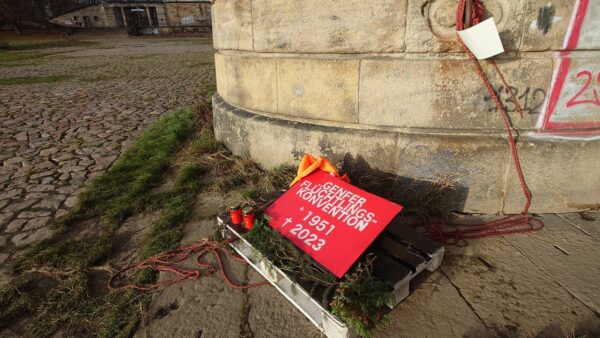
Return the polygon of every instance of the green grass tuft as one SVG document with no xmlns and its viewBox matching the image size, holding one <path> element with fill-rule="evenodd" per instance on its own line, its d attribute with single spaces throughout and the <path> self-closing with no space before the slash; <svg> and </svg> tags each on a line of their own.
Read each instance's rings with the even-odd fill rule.
<svg viewBox="0 0 600 338">
<path fill-rule="evenodd" d="M 58 267 L 83 267 L 95 263 L 107 255 L 110 250 L 110 238 L 114 230 L 123 220 L 146 207 L 149 191 L 162 181 L 176 152 L 184 142 L 194 133 L 195 115 L 190 108 L 186 108 L 162 118 L 142 133 L 128 151 L 123 154 L 107 172 L 94 180 L 89 188 L 80 196 L 79 203 L 66 215 L 52 224 L 60 233 L 64 233 L 73 225 L 83 220 L 98 217 L 102 220 L 104 226 L 97 230 L 105 233 L 91 241 L 77 240 L 57 241 L 53 239 L 46 240 L 31 248 L 17 263 L 18 269 L 42 265 Z"/>
<path fill-rule="evenodd" d="M 166 116 L 145 130 L 131 146 L 108 171 L 93 181 L 88 190 L 81 195 L 79 204 L 55 225 L 59 235 L 52 239 L 44 241 L 28 250 L 18 261 L 17 271 L 41 267 L 45 269 L 60 271 L 51 288 L 45 292 L 36 293 L 37 287 L 20 283 L 0 289 L 0 305 L 6 309 L 0 317 L 0 329 L 10 325 L 14 321 L 25 315 L 32 315 L 35 319 L 28 333 L 33 336 L 50 336 L 59 330 L 79 335 L 95 335 L 105 337 L 128 337 L 133 333 L 141 315 L 142 309 L 150 302 L 151 295 L 137 291 L 126 290 L 95 296 L 90 293 L 92 280 L 97 279 L 90 269 L 110 256 L 115 231 L 126 218 L 145 209 L 154 197 L 152 189 L 162 182 L 178 150 L 195 133 L 196 115 L 191 109 L 186 108 Z M 162 211 L 162 216 L 153 226 L 143 253 L 144 257 L 174 248 L 178 244 L 182 234 L 180 225 L 189 214 L 196 195 L 202 187 L 200 177 L 206 170 L 198 164 L 190 164 L 180 170 L 172 189 L 166 193 L 159 193 L 160 197 L 152 206 Z M 63 238 L 74 225 L 91 218 L 101 220 L 94 225 L 99 235 L 95 237 L 70 239 Z M 155 281 L 156 275 L 149 271 L 142 271 L 136 278 L 139 284 L 147 284 Z"/>
<path fill-rule="evenodd" d="M 84 218 L 100 217 L 109 224 L 116 224 L 144 207 L 145 195 L 162 181 L 166 172 L 178 149 L 194 132 L 195 116 L 191 109 L 186 108 L 162 118 L 142 133 L 129 150 L 123 154 L 107 172 L 93 181 L 91 187 L 81 195 L 78 205 L 65 217 L 54 225 L 59 229 L 66 229 L 72 224 Z"/>
<path fill-rule="evenodd" d="M 357 334 L 362 337 L 371 337 L 374 331 L 383 328 L 389 321 L 389 316 L 385 313 L 387 304 L 392 298 L 391 289 L 389 285 L 376 277 L 370 276 L 360 280 L 347 280 L 341 283 L 337 289 L 331 305 L 333 314 L 355 329 Z"/>
<path fill-rule="evenodd" d="M 200 177 L 207 171 L 198 164 L 188 164 L 180 170 L 174 186 L 170 194 L 172 196 L 164 202 L 163 212 L 162 216 L 153 227 L 150 237 L 150 241 L 144 250 L 144 257 L 148 257 L 163 252 L 174 249 L 178 244 L 182 235 L 180 224 L 188 217 L 191 212 L 195 197 L 202 188 Z"/>
<path fill-rule="evenodd" d="M 26 314 L 30 313 L 35 307 L 37 300 L 35 296 L 30 293 L 29 289 L 33 286 L 29 284 L 29 280 L 27 279 L 22 280 L 17 283 L 11 283 L 0 288 L 0 305 L 2 309 L 0 312 L 0 330 L 7 327 L 15 320 Z"/>
<path fill-rule="evenodd" d="M 202 187 L 200 180 L 201 175 L 205 172 L 204 168 L 196 164 L 190 164 L 183 167 L 179 172 L 174 186 L 165 200 L 163 207 L 163 215 L 153 226 L 142 255 L 145 258 L 176 248 L 182 236 L 181 224 L 187 219 L 191 212 L 195 197 Z M 140 317 L 139 309 L 143 306 L 131 307 L 131 299 L 141 298 L 136 302 L 143 304 L 149 303 L 150 295 L 142 293 L 127 291 L 119 291 L 108 295 L 109 297 L 115 294 L 126 292 L 120 299 L 128 301 L 129 306 L 119 306 L 120 312 L 114 312 L 104 315 L 106 326 L 102 335 L 108 337 L 129 337 L 135 329 Z M 157 276 L 156 272 L 149 269 L 143 269 L 136 275 L 137 285 L 147 285 L 153 283 Z"/>
<path fill-rule="evenodd" d="M 72 76 L 68 75 L 53 75 L 49 76 L 40 76 L 22 77 L 4 78 L 0 79 L 0 85 L 15 85 L 30 84 L 47 83 L 51 83 L 67 81 L 73 78 Z"/>
<path fill-rule="evenodd" d="M 214 133 L 212 128 L 204 128 L 200 133 L 198 137 L 191 143 L 190 148 L 194 155 L 201 155 L 209 153 L 213 153 L 227 150 L 223 143 L 215 140 Z"/>
<path fill-rule="evenodd" d="M 8 52 L 0 50 L 0 63 L 12 62 L 16 62 L 25 60 L 29 60 L 42 58 L 50 54 L 35 52 Z"/>
<path fill-rule="evenodd" d="M 256 189 L 249 189 L 242 192 L 241 195 L 244 199 L 251 200 L 257 200 L 261 197 L 262 193 L 260 190 Z"/>
<path fill-rule="evenodd" d="M 85 47 L 94 46 L 99 44 L 99 42 L 92 41 L 72 40 L 46 40 L 42 41 L 12 41 L 0 47 L 0 50 L 10 50 L 14 51 L 31 50 L 36 50 L 50 48 L 79 47 Z"/>
<path fill-rule="evenodd" d="M 43 241 L 26 252 L 17 264 L 18 270 L 36 267 L 37 266 L 48 266 L 60 268 L 76 268 L 81 269 L 90 266 L 106 257 L 111 247 L 111 242 L 109 234 L 105 233 L 98 238 L 77 240 L 58 241 L 52 240 Z"/>
<path fill-rule="evenodd" d="M 91 83 L 103 81 L 112 80 L 117 78 L 116 76 L 106 75 L 96 75 L 98 76 L 88 77 L 83 77 L 79 78 L 79 80 L 80 82 Z"/>
</svg>

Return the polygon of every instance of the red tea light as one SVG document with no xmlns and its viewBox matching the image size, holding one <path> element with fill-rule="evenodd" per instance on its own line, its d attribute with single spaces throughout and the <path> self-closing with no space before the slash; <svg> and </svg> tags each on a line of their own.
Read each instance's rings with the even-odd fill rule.
<svg viewBox="0 0 600 338">
<path fill-rule="evenodd" d="M 250 207 L 247 207 L 242 210 L 243 216 L 243 227 L 247 230 L 251 230 L 254 224 L 255 217 L 254 210 L 254 209 Z"/>
<path fill-rule="evenodd" d="M 239 225 L 242 224 L 243 220 L 242 210 L 240 206 L 238 205 L 230 207 L 230 215 L 231 223 L 235 225 Z"/>
</svg>

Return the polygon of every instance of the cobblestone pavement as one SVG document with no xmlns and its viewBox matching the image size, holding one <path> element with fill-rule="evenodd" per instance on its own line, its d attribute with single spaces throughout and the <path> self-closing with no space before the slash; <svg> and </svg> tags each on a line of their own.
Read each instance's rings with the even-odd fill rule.
<svg viewBox="0 0 600 338">
<path fill-rule="evenodd" d="M 52 231 L 45 226 L 50 220 L 64 214 L 74 205 L 87 180 L 100 174 L 113 163 L 121 152 L 143 128 L 168 111 L 194 103 L 201 87 L 214 86 L 214 70 L 212 58 L 212 46 L 207 39 L 138 39 L 111 36 L 97 40 L 100 44 L 90 47 L 53 49 L 40 51 L 49 54 L 43 58 L 23 60 L 18 63 L 0 65 L 0 79 L 20 77 L 66 75 L 61 82 L 19 85 L 0 85 L 0 267 L 4 268 L 11 256 L 37 241 L 49 237 Z"/>
</svg>

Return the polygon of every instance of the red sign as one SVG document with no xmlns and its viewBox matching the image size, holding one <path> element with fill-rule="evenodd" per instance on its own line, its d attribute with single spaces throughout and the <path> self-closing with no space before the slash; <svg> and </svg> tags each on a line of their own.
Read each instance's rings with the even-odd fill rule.
<svg viewBox="0 0 600 338">
<path fill-rule="evenodd" d="M 322 171 L 318 170 L 297 183 L 267 208 L 266 213 L 271 219 L 270 225 L 282 234 L 337 277 L 342 277 L 373 241 L 403 207 L 399 205 L 364 191 Z"/>
</svg>

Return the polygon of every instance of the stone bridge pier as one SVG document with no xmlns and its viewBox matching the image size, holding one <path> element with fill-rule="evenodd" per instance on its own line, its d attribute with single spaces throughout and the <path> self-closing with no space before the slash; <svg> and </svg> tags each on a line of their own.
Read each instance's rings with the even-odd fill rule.
<svg viewBox="0 0 600 338">
<path fill-rule="evenodd" d="M 461 207 L 464 212 L 513 213 L 521 211 L 524 199 L 511 156 L 503 121 L 472 64 L 456 42 L 454 24 L 457 0 L 216 0 L 212 12 L 218 93 L 213 100 L 215 135 L 240 156 L 247 156 L 267 167 L 298 161 L 305 152 L 325 155 L 335 161 L 349 155 L 362 158 L 380 170 L 418 180 L 433 180 L 441 176 L 449 178 L 467 192 Z M 488 13 L 496 22 L 505 50 L 496 60 L 524 112 L 521 118 L 500 80 L 485 61 L 482 65 L 502 103 L 509 113 L 518 138 L 518 148 L 526 180 L 533 194 L 532 212 L 562 212 L 600 207 L 600 0 L 484 0 Z"/>
</svg>

